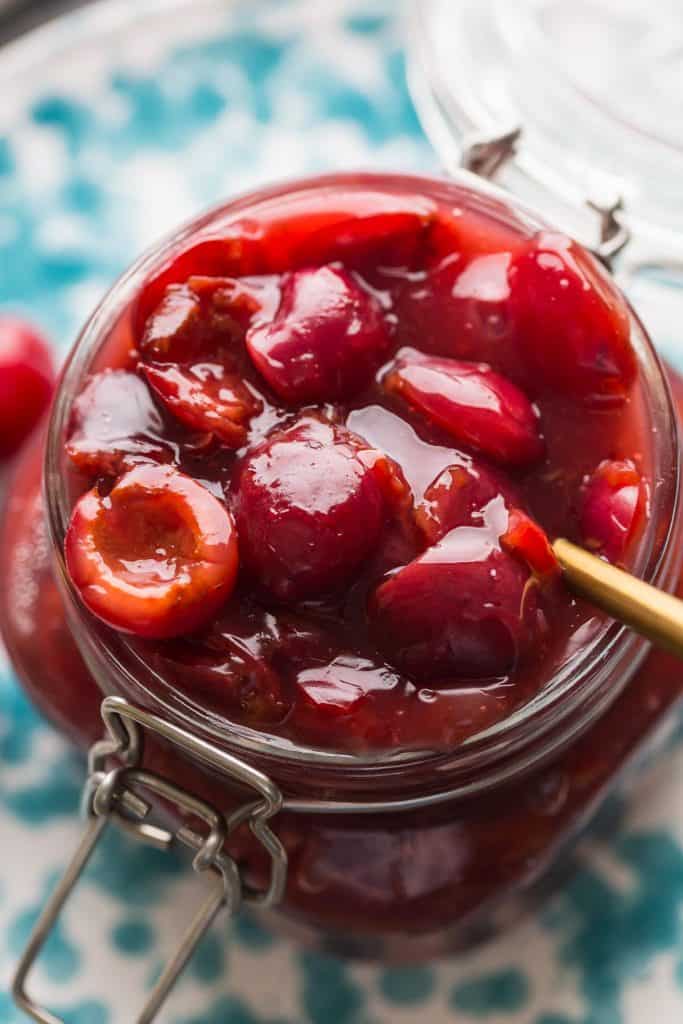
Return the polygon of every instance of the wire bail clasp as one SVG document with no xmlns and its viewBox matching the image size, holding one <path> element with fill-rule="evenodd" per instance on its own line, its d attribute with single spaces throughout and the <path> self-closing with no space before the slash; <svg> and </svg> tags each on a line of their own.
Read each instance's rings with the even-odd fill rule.
<svg viewBox="0 0 683 1024">
<path fill-rule="evenodd" d="M 184 933 L 180 943 L 136 1019 L 136 1024 L 148 1024 L 153 1021 L 199 942 L 223 907 L 233 916 L 245 900 L 265 906 L 277 904 L 283 896 L 287 872 L 287 853 L 267 821 L 281 809 L 283 801 L 280 791 L 268 776 L 237 758 L 118 697 L 107 697 L 100 708 L 108 736 L 93 745 L 89 755 L 89 771 L 83 794 L 83 810 L 89 822 L 74 855 L 36 923 L 12 980 L 12 995 L 18 1007 L 40 1024 L 64 1024 L 54 1013 L 36 1003 L 26 991 L 26 981 L 65 904 L 79 880 L 109 824 L 114 821 L 139 840 L 164 849 L 180 844 L 194 852 L 192 864 L 196 873 L 210 879 L 210 891 Z M 230 779 L 255 791 L 255 797 L 227 815 L 161 776 L 141 768 L 145 729 L 172 741 L 179 749 L 226 773 Z M 270 880 L 264 891 L 252 889 L 243 881 L 238 866 L 225 849 L 225 842 L 236 828 L 246 823 L 270 857 Z M 154 825 L 147 820 L 153 806 L 149 798 L 157 797 L 206 827 L 201 831 L 186 823 L 175 829 Z"/>
</svg>

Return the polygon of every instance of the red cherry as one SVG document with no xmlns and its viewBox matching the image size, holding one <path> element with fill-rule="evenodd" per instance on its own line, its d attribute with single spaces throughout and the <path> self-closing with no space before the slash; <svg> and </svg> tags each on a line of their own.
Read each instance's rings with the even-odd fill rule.
<svg viewBox="0 0 683 1024">
<path fill-rule="evenodd" d="M 235 508 L 243 563 L 265 589 L 284 601 L 318 596 L 346 582 L 377 544 L 383 522 L 385 502 L 383 488 L 376 466 L 384 460 L 345 429 L 313 419 L 304 419 L 288 429 L 276 433 L 244 459 L 236 479 Z"/>
<path fill-rule="evenodd" d="M 423 251 L 428 234 L 430 219 L 427 214 L 407 211 L 394 211 L 361 216 L 346 217 L 306 234 L 294 251 L 292 258 L 292 266 L 320 266 L 337 261 L 341 262 L 346 268 L 372 274 L 382 268 L 412 268 Z"/>
<path fill-rule="evenodd" d="M 232 448 L 239 448 L 245 443 L 247 436 L 247 424 L 263 407 L 261 400 L 250 391 L 238 375 L 228 373 L 223 365 L 209 362 L 185 367 L 170 365 L 150 365 L 142 367 L 147 381 L 172 415 L 191 430 L 213 433 L 225 445 Z"/>
<path fill-rule="evenodd" d="M 139 465 L 123 475 L 106 497 L 96 488 L 83 494 L 73 510 L 64 545 L 69 575 L 87 609 L 116 629 L 147 637 L 170 637 L 188 633 L 208 621 L 231 594 L 236 578 L 238 561 L 236 532 L 230 515 L 224 506 L 199 483 L 169 466 Z"/>
<path fill-rule="evenodd" d="M 581 529 L 585 545 L 601 553 L 611 562 L 618 562 L 622 560 L 628 544 L 645 512 L 647 503 L 647 488 L 635 464 L 630 460 L 613 461 L 605 460 L 599 464 L 584 488 L 580 515 Z"/>
<path fill-rule="evenodd" d="M 388 659 L 416 677 L 428 679 L 461 677 L 476 678 L 504 675 L 512 670 L 538 633 L 539 621 L 535 588 L 528 586 L 530 577 L 527 568 L 498 547 L 498 538 L 506 529 L 508 517 L 502 497 L 497 497 L 485 508 L 482 527 L 462 526 L 450 531 L 445 538 L 384 581 L 376 591 L 370 606 L 370 615 L 375 634 Z"/>
<path fill-rule="evenodd" d="M 513 508 L 509 510 L 508 527 L 499 540 L 503 549 L 521 559 L 539 581 L 547 582 L 558 577 L 562 571 L 545 531 L 521 509 Z"/>
<path fill-rule="evenodd" d="M 13 454 L 28 437 L 46 410 L 51 399 L 54 383 L 54 370 L 48 342 L 34 328 L 17 318 L 5 315 L 0 317 L 0 458 L 5 458 Z"/>
<path fill-rule="evenodd" d="M 589 253 L 568 237 L 558 233 L 542 232 L 533 238 L 513 260 L 510 267 L 511 309 L 523 355 L 530 369 L 542 384 L 587 403 L 612 403 L 624 400 L 637 373 L 635 357 L 630 341 L 630 319 L 627 305 L 605 271 Z"/>
<path fill-rule="evenodd" d="M 347 271 L 328 266 L 317 269 L 301 270 L 286 276 L 283 281 L 281 304 L 272 323 L 262 323 L 250 328 L 246 340 L 249 353 L 258 370 L 277 394 L 288 402 L 297 403 L 328 401 L 349 396 L 365 387 L 382 360 L 390 340 L 379 302 L 360 286 Z"/>
<path fill-rule="evenodd" d="M 483 522 L 483 510 L 493 499 L 501 495 L 507 508 L 518 503 L 519 497 L 511 481 L 503 479 L 503 475 L 480 463 L 473 462 L 469 465 L 455 465 L 447 467 L 426 490 L 422 501 L 416 510 L 415 518 L 418 526 L 429 543 L 433 544 L 439 541 L 453 528 L 465 525 L 478 526 Z"/>
<path fill-rule="evenodd" d="M 274 313 L 278 302 L 277 283 L 271 277 L 242 281 L 226 278 L 191 276 L 185 283 L 170 285 L 147 320 L 140 344 L 140 350 L 144 360 L 165 363 L 169 362 L 186 364 L 209 359 L 217 360 L 225 356 L 234 358 L 238 344 L 242 342 L 249 325 L 258 317 L 270 319 Z"/>
<path fill-rule="evenodd" d="M 121 370 L 105 370 L 92 377 L 74 401 L 66 452 L 78 469 L 89 475 L 117 475 L 124 469 L 143 461 L 168 462 L 172 460 L 172 447 L 164 438 L 163 419 L 143 381 L 137 375 Z"/>
<path fill-rule="evenodd" d="M 234 278 L 263 273 L 260 244 L 261 230 L 245 223 L 241 226 L 237 225 L 223 237 L 212 237 L 206 238 L 172 254 L 167 261 L 143 287 L 136 301 L 133 313 L 133 321 L 136 338 L 142 337 L 148 318 L 162 300 L 169 286 L 185 283 L 192 276 L 219 278 Z"/>
<path fill-rule="evenodd" d="M 545 448 L 539 430 L 539 415 L 522 391 L 508 380 L 496 373 L 487 365 L 424 355 L 416 350 L 403 348 L 383 381 L 383 386 L 390 393 L 400 396 L 428 420 L 436 423 L 459 443 L 475 449 L 501 462 L 513 465 L 521 465 L 540 459 Z"/>
<path fill-rule="evenodd" d="M 246 330 L 256 317 L 271 316 L 277 304 L 278 288 L 270 278 L 245 282 L 222 278 L 191 277 L 184 285 L 169 285 L 160 304 L 148 319 L 140 348 L 146 364 L 142 367 L 149 384 L 172 415 L 190 429 L 213 434 L 229 447 L 238 448 L 246 441 L 248 421 L 262 410 L 262 402 L 242 380 L 238 369 L 242 358 L 242 344 Z"/>
</svg>

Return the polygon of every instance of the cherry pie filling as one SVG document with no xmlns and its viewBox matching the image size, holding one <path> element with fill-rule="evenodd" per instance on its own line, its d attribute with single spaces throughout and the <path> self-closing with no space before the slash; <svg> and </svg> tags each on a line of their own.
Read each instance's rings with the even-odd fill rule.
<svg viewBox="0 0 683 1024">
<path fill-rule="evenodd" d="M 188 240 L 147 282 L 105 343 L 73 407 L 65 451 L 73 509 L 66 540 L 66 566 L 78 595 L 89 611 L 120 632 L 158 675 L 211 711 L 295 741 L 341 751 L 405 748 L 446 749 L 504 718 L 533 697 L 602 625 L 597 613 L 565 590 L 549 541 L 560 534 L 580 542 L 613 561 L 629 565 L 649 515 L 650 443 L 626 305 L 601 266 L 573 240 L 470 205 L 465 191 L 458 207 L 428 197 L 340 187 L 295 203 L 273 204 Z"/>
</svg>

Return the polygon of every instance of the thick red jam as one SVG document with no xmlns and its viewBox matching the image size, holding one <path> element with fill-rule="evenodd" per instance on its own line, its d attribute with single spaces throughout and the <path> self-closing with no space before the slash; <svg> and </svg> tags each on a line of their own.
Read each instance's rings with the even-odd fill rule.
<svg viewBox="0 0 683 1024">
<path fill-rule="evenodd" d="M 51 428 L 48 491 L 52 531 L 65 553 L 52 551 L 41 520 L 39 450 L 25 460 L 13 486 L 0 535 L 0 565 L 9 584 L 0 592 L 0 623 L 18 674 L 41 707 L 83 745 L 98 737 L 101 689 L 196 723 L 229 750 L 238 729 L 252 729 L 249 751 L 289 797 L 393 800 L 461 786 L 460 797 L 412 813 L 278 814 L 271 823 L 287 849 L 289 868 L 284 913 L 341 945 L 410 958 L 453 948 L 508 911 L 502 895 L 529 887 L 554 860 L 680 695 L 679 666 L 668 656 L 600 647 L 610 623 L 564 588 L 549 540 L 565 535 L 630 568 L 666 564 L 670 586 L 678 541 L 667 537 L 671 510 L 662 497 L 676 468 L 660 459 L 669 407 L 651 393 L 659 370 L 642 347 L 642 332 L 608 276 L 589 254 L 562 235 L 538 229 L 499 200 L 458 185 L 409 179 L 348 177 L 311 183 L 241 202 L 205 219 L 138 270 L 113 312 L 92 321 L 89 356 L 67 367 Z M 149 743 L 146 765 L 226 810 L 244 799 L 227 780 L 205 772 L 169 748 Z M 500 731 L 488 747 L 476 732 L 506 720 L 580 666 L 571 712 L 563 716 L 560 696 L 541 710 L 525 747 Z M 231 848 L 249 878 L 262 886 L 269 865 L 246 827 L 231 837 Z M 49 564 L 52 554 L 65 584 L 73 633 L 97 676 L 97 686 L 79 656 Z"/>
<path fill-rule="evenodd" d="M 414 195 L 340 187 L 247 211 L 223 230 L 215 224 L 185 242 L 147 281 L 107 340 L 73 407 L 66 449 L 74 509 L 66 540 L 67 569 L 88 610 L 130 636 L 143 659 L 172 685 L 229 718 L 332 750 L 417 747 L 444 749 L 501 719 L 536 693 L 600 626 L 594 612 L 563 589 L 547 536 L 568 535 L 623 561 L 647 519 L 649 448 L 626 304 L 593 258 L 563 235 L 533 231 L 496 209 L 476 209 Z"/>
</svg>

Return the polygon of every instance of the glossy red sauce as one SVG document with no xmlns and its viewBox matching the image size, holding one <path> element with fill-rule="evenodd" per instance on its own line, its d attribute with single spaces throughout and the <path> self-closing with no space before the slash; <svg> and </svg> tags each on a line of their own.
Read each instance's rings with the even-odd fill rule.
<svg viewBox="0 0 683 1024">
<path fill-rule="evenodd" d="M 554 671 L 594 636 L 601 620 L 559 583 L 547 537 L 564 536 L 589 544 L 615 561 L 626 561 L 648 517 L 650 439 L 625 304 L 593 257 L 560 234 L 534 233 L 496 211 L 449 207 L 423 197 L 339 189 L 269 204 L 187 242 L 145 286 L 110 335 L 74 407 L 66 449 L 70 491 L 77 508 L 67 538 L 68 569 L 89 610 L 130 635 L 130 641 L 154 670 L 206 708 L 255 727 L 332 749 L 448 747 L 507 715 L 543 687 Z M 210 520 L 216 532 L 210 543 L 199 524 Z"/>
</svg>

